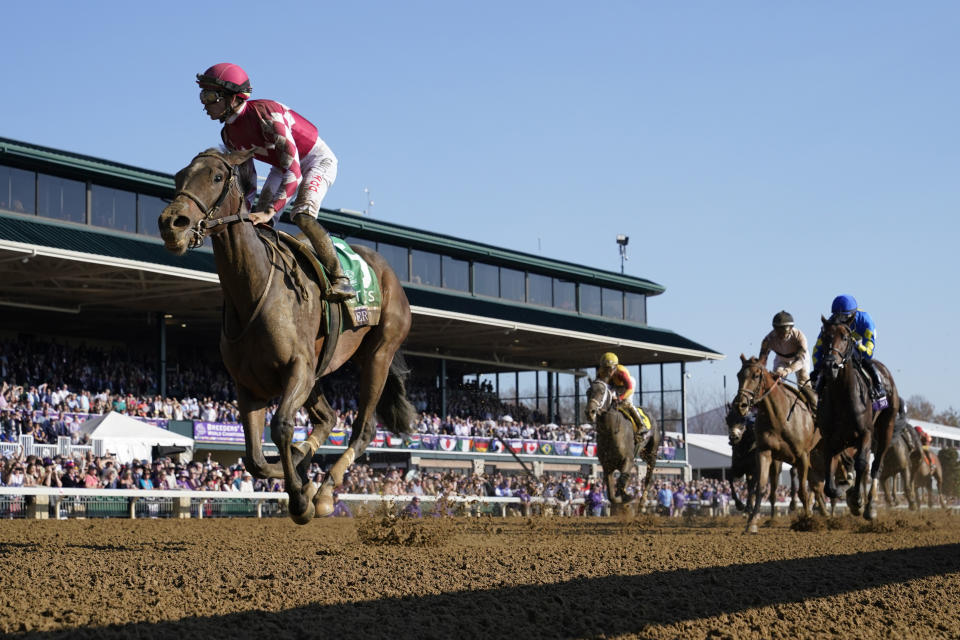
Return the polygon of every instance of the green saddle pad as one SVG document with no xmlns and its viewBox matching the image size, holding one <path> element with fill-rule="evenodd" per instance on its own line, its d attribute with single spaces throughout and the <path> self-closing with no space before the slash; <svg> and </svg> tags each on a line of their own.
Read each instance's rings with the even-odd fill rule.
<svg viewBox="0 0 960 640">
<path fill-rule="evenodd" d="M 335 237 L 331 237 L 344 273 L 349 279 L 351 284 L 357 292 L 357 296 L 344 302 L 349 310 L 349 321 L 353 327 L 372 326 L 378 324 L 381 311 L 382 294 L 377 276 L 365 261 L 342 239 Z"/>
</svg>

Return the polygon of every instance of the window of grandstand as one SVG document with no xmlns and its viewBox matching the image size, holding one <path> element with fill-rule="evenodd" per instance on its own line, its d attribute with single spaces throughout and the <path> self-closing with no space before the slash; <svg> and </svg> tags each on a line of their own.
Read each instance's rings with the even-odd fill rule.
<svg viewBox="0 0 960 640">
<path fill-rule="evenodd" d="M 553 294 L 552 280 L 550 277 L 533 273 L 528 273 L 528 294 L 527 301 L 533 304 L 549 306 L 553 305 Z"/>
<path fill-rule="evenodd" d="M 500 270 L 500 294 L 502 298 L 521 302 L 525 301 L 525 273 L 522 271 L 501 267 Z"/>
<path fill-rule="evenodd" d="M 36 211 L 35 207 L 36 189 L 36 173 L 12 167 L 0 166 L 0 209 L 21 213 L 34 214 Z"/>
<path fill-rule="evenodd" d="M 499 270 L 498 267 L 478 262 L 474 264 L 474 294 L 496 297 L 500 296 Z"/>
<path fill-rule="evenodd" d="M 351 246 L 364 246 L 369 248 L 375 251 L 377 250 L 377 246 L 375 241 L 354 237 L 347 237 L 343 239 Z"/>
<path fill-rule="evenodd" d="M 438 254 L 416 249 L 411 250 L 411 264 L 412 268 L 411 279 L 412 283 L 436 286 L 441 286 L 442 281 L 441 274 L 441 256 Z"/>
<path fill-rule="evenodd" d="M 557 308 L 572 311 L 576 311 L 576 287 L 575 282 L 557 279 L 553 279 L 553 306 Z"/>
<path fill-rule="evenodd" d="M 138 204 L 137 219 L 138 217 L 137 231 L 142 234 L 150 235 L 159 237 L 159 230 L 157 220 L 160 214 L 165 207 L 167 203 L 160 198 L 152 196 L 140 194 L 138 197 Z"/>
<path fill-rule="evenodd" d="M 580 298 L 580 312 L 585 314 L 598 315 L 602 315 L 601 292 L 601 288 L 594 285 L 581 284 L 579 288 Z"/>
<path fill-rule="evenodd" d="M 409 269 L 408 248 L 380 242 L 377 249 L 380 254 L 385 258 L 401 281 L 409 281 Z"/>
<path fill-rule="evenodd" d="M 39 173 L 37 187 L 38 196 L 37 211 L 40 216 L 77 223 L 86 223 L 86 186 L 84 182 L 57 177 Z"/>
<path fill-rule="evenodd" d="M 624 317 L 623 310 L 623 291 L 607 288 L 602 288 L 602 313 L 606 317 L 621 319 Z"/>
<path fill-rule="evenodd" d="M 636 367 L 630 367 L 631 375 L 639 375 L 638 385 L 641 390 L 639 397 L 635 396 L 634 401 L 650 411 L 662 423 L 664 430 L 682 432 L 682 372 L 680 363 L 666 363 L 661 365 L 655 364 L 640 366 L 638 371 Z"/>
<path fill-rule="evenodd" d="M 642 324 L 646 324 L 646 298 L 643 294 L 631 293 L 625 293 L 625 318 L 629 321 Z"/>
<path fill-rule="evenodd" d="M 469 261 L 456 259 L 449 256 L 442 256 L 442 273 L 443 287 L 450 289 L 467 292 L 470 290 L 469 273 Z"/>
<path fill-rule="evenodd" d="M 131 232 L 136 232 L 137 203 L 135 193 L 94 184 L 91 188 L 91 224 L 120 231 Z"/>
</svg>

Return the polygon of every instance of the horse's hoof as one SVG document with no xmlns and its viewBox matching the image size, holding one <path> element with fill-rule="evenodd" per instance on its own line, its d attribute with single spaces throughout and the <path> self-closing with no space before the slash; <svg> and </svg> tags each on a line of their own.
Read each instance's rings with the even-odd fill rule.
<svg viewBox="0 0 960 640">
<path fill-rule="evenodd" d="M 758 534 L 758 527 L 754 522 L 747 527 L 746 533 L 751 534 Z"/>
<path fill-rule="evenodd" d="M 298 525 L 304 525 L 310 522 L 314 516 L 315 512 L 314 504 L 312 502 L 308 502 L 304 512 L 300 514 L 296 514 L 292 512 L 290 514 L 291 519 Z"/>
<path fill-rule="evenodd" d="M 301 494 L 307 502 L 312 502 L 314 497 L 318 491 L 318 487 L 312 482 L 308 482 L 302 486 L 301 490 Z"/>
<path fill-rule="evenodd" d="M 332 490 L 324 488 L 314 496 L 313 503 L 315 506 L 315 515 L 318 517 L 326 517 L 332 514 L 334 509 Z"/>
</svg>

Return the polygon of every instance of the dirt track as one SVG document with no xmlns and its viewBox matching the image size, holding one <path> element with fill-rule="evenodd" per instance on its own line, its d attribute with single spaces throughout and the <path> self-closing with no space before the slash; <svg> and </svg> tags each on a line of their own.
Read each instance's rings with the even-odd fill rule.
<svg viewBox="0 0 960 640">
<path fill-rule="evenodd" d="M 831 521 L 832 527 L 813 532 L 791 532 L 787 518 L 753 536 L 741 535 L 743 519 L 667 520 L 651 516 L 633 520 L 562 519 L 432 519 L 404 529 L 386 529 L 375 519 L 320 520 L 300 528 L 286 520 L 99 521 L 0 521 L 0 631 L 13 637 L 148 638 L 380 638 L 671 638 L 960 638 L 960 517 L 927 510 L 919 514 L 885 513 L 876 527 L 847 517 Z M 394 544 L 378 545 L 360 542 L 359 535 L 394 540 Z M 424 547 L 395 544 L 411 536 Z"/>
</svg>

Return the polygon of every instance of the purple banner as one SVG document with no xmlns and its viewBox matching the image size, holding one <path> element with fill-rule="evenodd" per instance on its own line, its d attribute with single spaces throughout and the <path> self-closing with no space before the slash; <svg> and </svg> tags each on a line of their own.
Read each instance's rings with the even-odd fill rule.
<svg viewBox="0 0 960 640">
<path fill-rule="evenodd" d="M 197 441 L 219 443 L 244 443 L 244 437 L 242 425 L 235 423 L 226 423 L 194 421 L 194 439 Z"/>
</svg>

